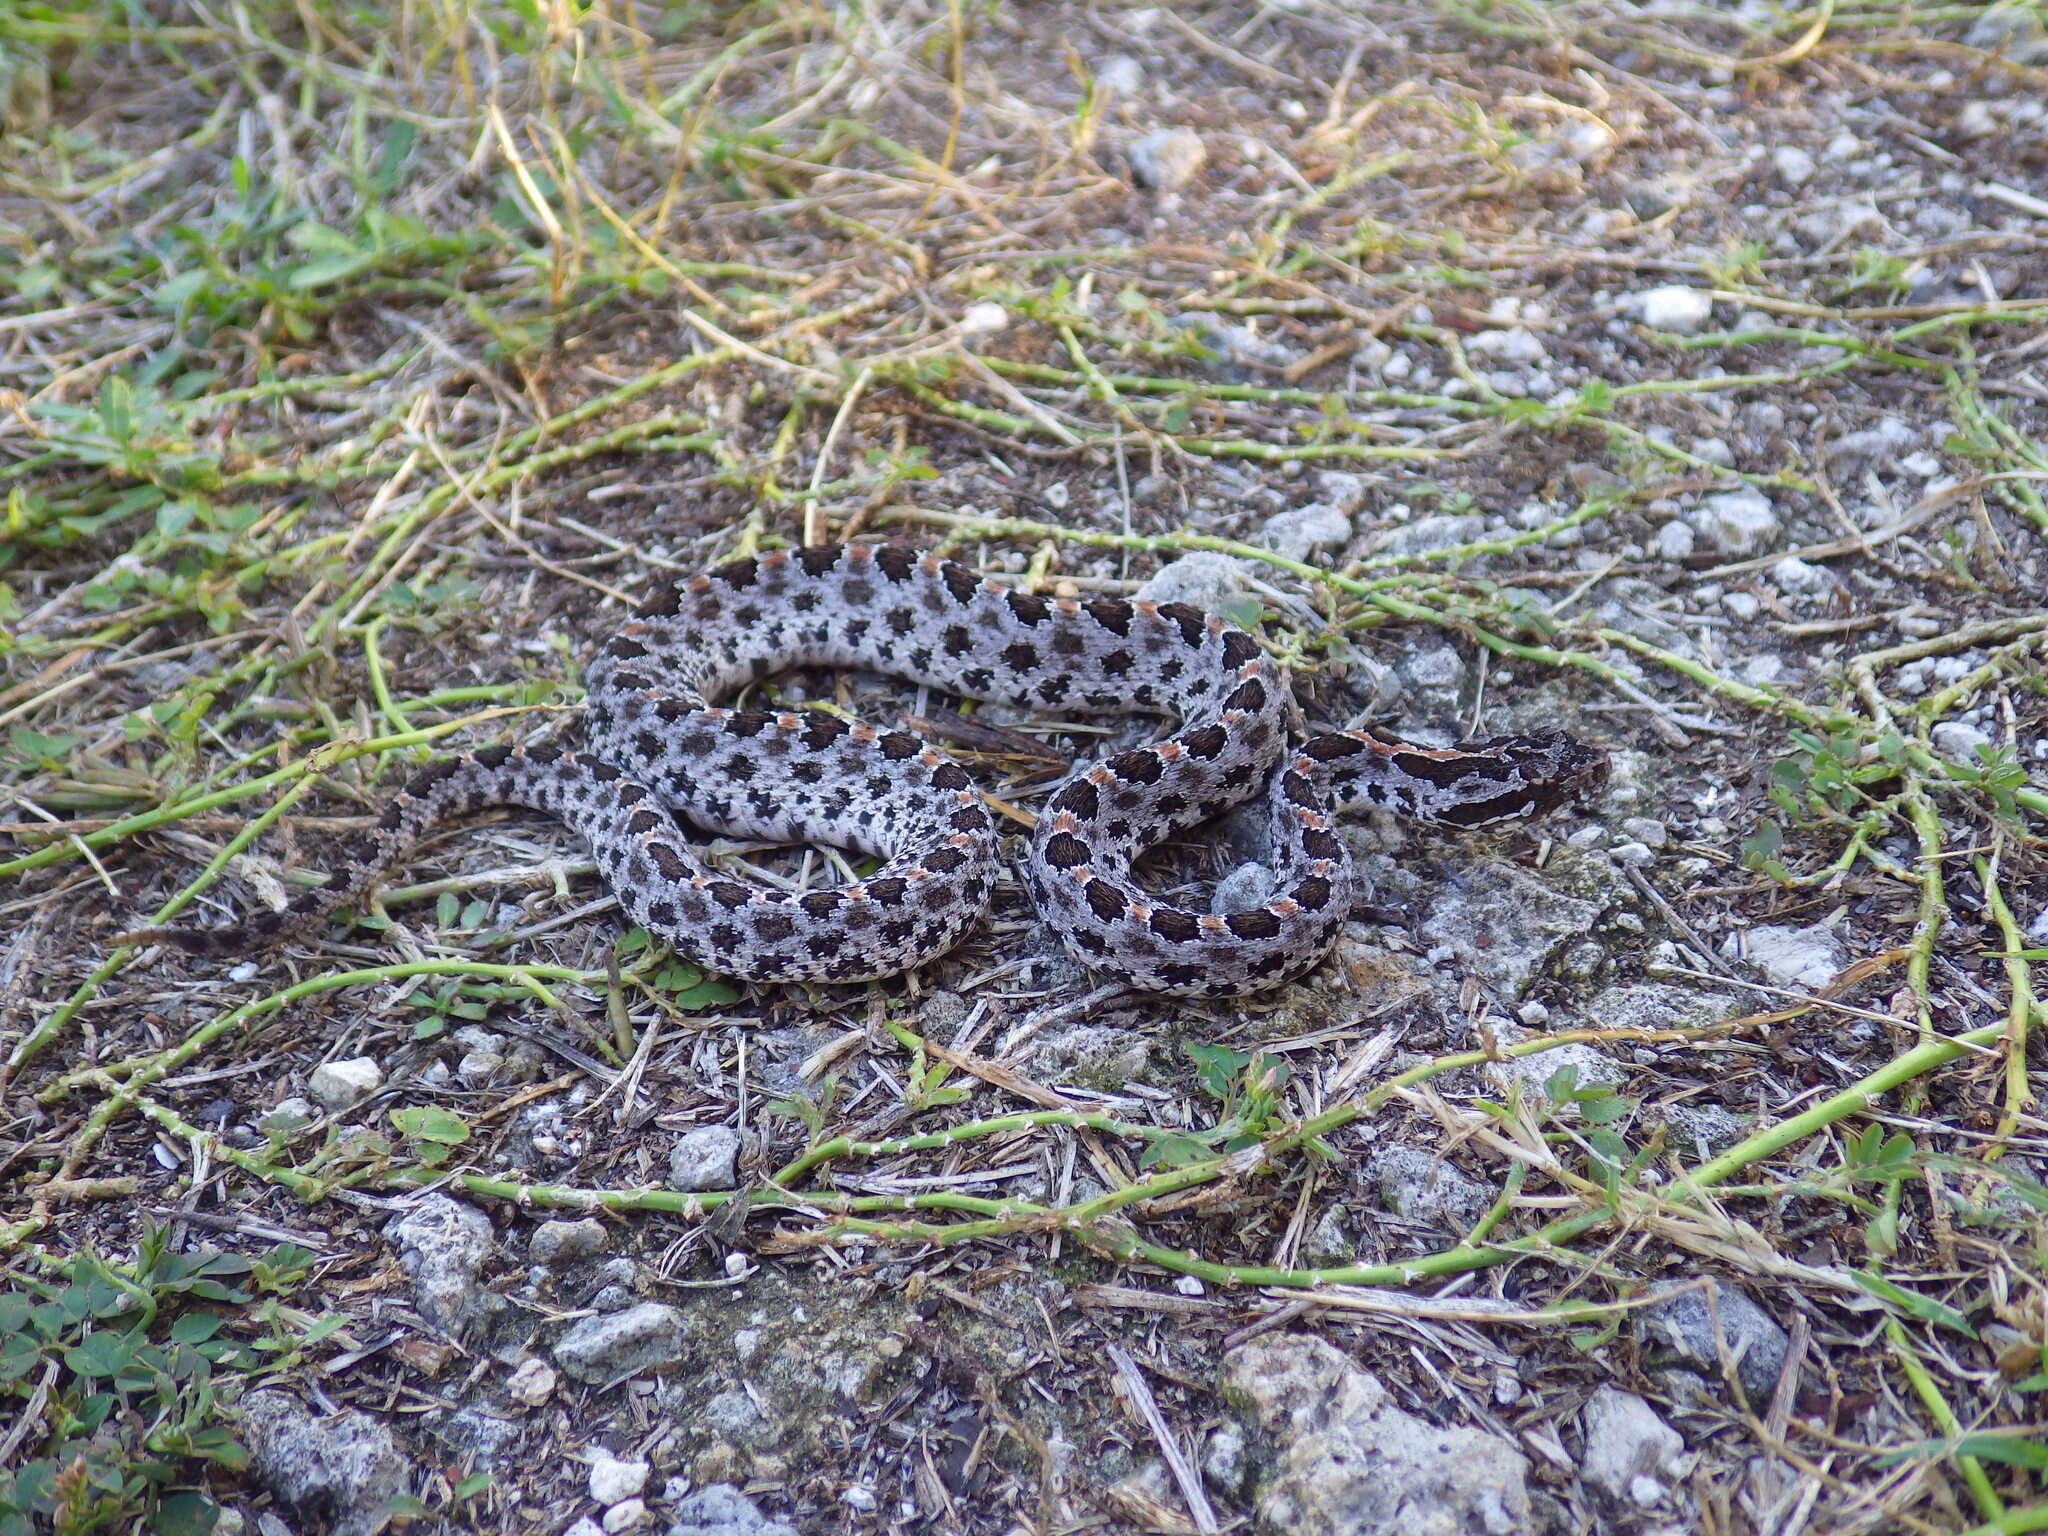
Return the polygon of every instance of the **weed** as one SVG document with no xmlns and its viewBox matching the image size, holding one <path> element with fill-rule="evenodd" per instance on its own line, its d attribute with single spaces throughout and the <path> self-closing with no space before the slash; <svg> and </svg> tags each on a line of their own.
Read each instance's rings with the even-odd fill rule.
<svg viewBox="0 0 2048 1536">
<path fill-rule="evenodd" d="M 26 1457 L 13 1471 L 0 1471 L 0 1536 L 23 1536 L 40 1527 L 68 1536 L 141 1529 L 177 1536 L 211 1530 L 218 1510 L 199 1485 L 205 1464 L 238 1471 L 246 1462 L 221 1403 L 224 1381 L 296 1361 L 309 1337 L 282 1328 L 276 1300 L 304 1277 L 311 1255 L 284 1245 L 255 1260 L 224 1252 L 174 1252 L 163 1229 L 147 1231 L 133 1262 L 116 1263 L 89 1251 L 73 1255 L 43 1279 L 18 1272 L 0 1295 L 0 1400 L 16 1405 L 3 1419 L 12 1424 Z M 230 1316 L 219 1308 L 242 1310 L 258 1295 L 266 1298 L 253 1320 L 271 1325 L 269 1334 L 238 1341 L 223 1333 Z"/>
</svg>

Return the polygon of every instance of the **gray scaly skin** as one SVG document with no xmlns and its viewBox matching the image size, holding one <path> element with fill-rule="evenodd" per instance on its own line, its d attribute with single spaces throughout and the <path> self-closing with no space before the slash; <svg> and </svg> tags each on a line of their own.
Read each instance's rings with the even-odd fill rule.
<svg viewBox="0 0 2048 1536">
<path fill-rule="evenodd" d="M 1457 828 L 1480 826 L 1554 809 L 1605 778 L 1606 755 L 1555 732 L 1434 751 L 1346 731 L 1287 746 L 1285 678 L 1245 630 L 1184 605 L 1051 599 L 1020 592 L 896 545 L 811 547 L 735 561 L 663 591 L 608 643 L 589 670 L 584 750 L 498 747 L 431 766 L 392 801 L 360 856 L 332 883 L 279 912 L 227 928 L 147 932 L 198 954 L 229 955 L 279 943 L 361 896 L 384 868 L 435 823 L 493 805 L 529 806 L 562 818 L 593 848 L 605 881 L 632 919 L 708 969 L 758 981 L 848 982 L 910 971 L 952 948 L 977 924 L 999 870 L 995 824 L 963 768 L 913 737 L 824 714 L 722 709 L 710 702 L 768 674 L 801 665 L 858 669 L 905 677 L 960 696 L 1076 715 L 1159 714 L 1182 722 L 1169 739 L 1078 768 L 1052 795 L 1038 825 L 1027 876 L 1037 909 L 1083 963 L 1137 988 L 1179 996 L 1219 996 L 1268 989 L 1316 963 L 1353 905 L 1353 867 L 1330 819 L 1346 807 L 1373 806 Z M 1270 827 L 1277 888 L 1263 905 L 1220 914 L 1170 905 L 1135 882 L 1131 863 L 1143 850 L 1261 795 Z M 745 882 L 704 861 L 680 835 L 675 816 L 717 835 L 846 846 L 884 861 L 878 872 L 853 885 L 789 893 Z"/>
</svg>

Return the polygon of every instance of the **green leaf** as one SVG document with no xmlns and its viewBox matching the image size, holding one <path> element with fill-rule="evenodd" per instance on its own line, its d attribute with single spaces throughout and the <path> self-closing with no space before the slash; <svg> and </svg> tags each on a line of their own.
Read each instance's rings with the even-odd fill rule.
<svg viewBox="0 0 2048 1536">
<path fill-rule="evenodd" d="M 420 1106 L 398 1109 L 391 1112 L 390 1119 L 399 1132 L 411 1139 L 450 1147 L 459 1145 L 469 1139 L 471 1129 L 459 1116 L 435 1106 Z"/>
<path fill-rule="evenodd" d="M 378 161 L 371 177 L 371 188 L 378 197 L 387 199 L 400 183 L 400 172 L 417 139 L 417 126 L 409 120 L 396 118 L 388 122 Z"/>
<path fill-rule="evenodd" d="M 180 274 L 159 285 L 152 295 L 153 302 L 162 310 L 180 310 L 206 287 L 211 280 L 211 274 L 203 269 L 193 269 Z"/>
<path fill-rule="evenodd" d="M 2048 1446 L 2036 1440 L 1979 1432 L 1946 1439 L 1923 1440 L 1904 1445 L 1878 1458 L 1877 1465 L 1890 1466 L 1913 1460 L 1943 1460 L 1958 1456 L 1967 1456 L 2039 1472 L 2048 1471 Z"/>
<path fill-rule="evenodd" d="M 197 1344 L 212 1338 L 222 1325 L 222 1319 L 211 1313 L 189 1312 L 180 1316 L 173 1322 L 170 1332 L 172 1342 L 178 1344 Z"/>
<path fill-rule="evenodd" d="M 1964 1315 L 1942 1303 L 1918 1293 L 1909 1291 L 1866 1271 L 1851 1270 L 1848 1275 L 1856 1284 L 1873 1296 L 1889 1303 L 1913 1318 L 1947 1328 L 1969 1338 L 1977 1338 L 1976 1332 Z"/>
<path fill-rule="evenodd" d="M 671 1006 L 689 1012 L 730 1005 L 738 1000 L 739 994 L 736 989 L 721 981 L 705 980 L 692 987 L 686 988 L 671 995 L 669 999 Z"/>
<path fill-rule="evenodd" d="M 1611 1091 L 1589 1092 L 1580 1098 L 1580 1113 L 1586 1123 L 1594 1125 L 1606 1125 L 1625 1118 L 1636 1109 L 1636 1102 Z"/>
<path fill-rule="evenodd" d="M 134 1347 L 126 1336 L 107 1330 L 95 1330 L 85 1336 L 78 1345 L 64 1352 L 65 1366 L 78 1376 L 90 1378 L 112 1378 L 130 1366 L 134 1357 Z"/>
<path fill-rule="evenodd" d="M 443 892 L 436 901 L 436 922 L 438 926 L 449 927 L 454 925 L 460 910 L 460 901 L 454 892 Z"/>
<path fill-rule="evenodd" d="M 291 267 L 287 277 L 287 286 L 296 291 L 304 291 L 334 282 L 363 270 L 372 264 L 372 258 L 365 254 L 336 252 L 312 257 Z"/>
<path fill-rule="evenodd" d="M 1251 1057 L 1223 1046 L 1199 1044 L 1190 1044 L 1185 1048 L 1195 1067 L 1198 1080 L 1205 1091 L 1219 1101 L 1227 1101 L 1235 1091 L 1251 1062 Z"/>
<path fill-rule="evenodd" d="M 10 742 L 24 757 L 52 766 L 61 766 L 61 760 L 80 739 L 74 734 L 45 734 L 23 726 L 15 726 L 10 732 Z"/>
<path fill-rule="evenodd" d="M 1215 1157 L 1215 1152 L 1208 1142 L 1194 1134 L 1163 1136 L 1150 1146 L 1141 1161 L 1143 1167 L 1177 1168 Z"/>
<path fill-rule="evenodd" d="M 0 1386 L 22 1379 L 35 1369 L 42 1357 L 38 1340 L 28 1333 L 23 1331 L 0 1333 Z"/>
<path fill-rule="evenodd" d="M 164 1497 L 151 1519 L 150 1528 L 161 1536 L 205 1536 L 215 1529 L 221 1509 L 204 1495 L 189 1491 L 181 1491 Z"/>
</svg>

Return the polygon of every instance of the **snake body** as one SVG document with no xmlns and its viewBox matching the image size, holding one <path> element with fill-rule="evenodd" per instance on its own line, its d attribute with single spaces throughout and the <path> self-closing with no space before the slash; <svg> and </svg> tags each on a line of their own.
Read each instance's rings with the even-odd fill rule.
<svg viewBox="0 0 2048 1536">
<path fill-rule="evenodd" d="M 888 673 L 971 699 L 1071 715 L 1153 714 L 1178 720 L 1171 736 L 1076 768 L 1050 796 L 1037 825 L 1026 878 L 1039 913 L 1083 963 L 1140 989 L 1192 997 L 1260 991 L 1301 972 L 1323 956 L 1354 903 L 1354 869 L 1331 818 L 1348 807 L 1373 806 L 1452 827 L 1474 827 L 1550 810 L 1600 781 L 1605 755 L 1556 732 L 1431 750 L 1349 730 L 1287 743 L 1285 677 L 1246 630 L 1182 604 L 1047 598 L 981 578 L 966 568 L 890 544 L 803 547 L 734 561 L 667 587 L 614 635 L 588 669 L 583 748 L 498 747 L 430 765 L 390 802 L 367 844 L 334 881 L 278 912 L 230 928 L 151 931 L 197 954 L 229 955 L 284 941 L 358 896 L 434 823 L 495 805 L 529 806 L 563 819 L 592 847 L 603 878 L 631 919 L 708 969 L 758 981 L 847 982 L 911 971 L 957 945 L 978 922 L 1000 870 L 994 819 L 963 768 L 916 737 L 823 712 L 724 708 L 714 702 L 776 671 L 808 665 Z M 1254 798 L 1263 798 L 1276 881 L 1270 898 L 1241 910 L 1217 912 L 1176 905 L 1147 891 L 1131 868 L 1142 851 Z M 743 838 L 832 844 L 874 857 L 880 866 L 854 884 L 789 892 L 741 878 L 707 861 L 682 834 L 677 817 L 703 832 Z"/>
</svg>

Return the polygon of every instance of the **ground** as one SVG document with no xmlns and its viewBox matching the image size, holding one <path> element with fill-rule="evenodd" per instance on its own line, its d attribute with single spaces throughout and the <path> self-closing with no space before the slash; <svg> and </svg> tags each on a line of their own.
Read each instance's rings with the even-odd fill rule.
<svg viewBox="0 0 2048 1536">
<path fill-rule="evenodd" d="M 0 717 L 10 805 L 0 948 L 0 1529 L 483 1530 L 1115 1531 L 2002 1532 L 2039 1529 L 2048 1146 L 2037 1100 L 2048 933 L 2048 448 L 2043 447 L 2048 41 L 2037 5 L 1266 4 L 206 5 L 52 2 L 0 12 Z M 524 814 L 441 835 L 406 858 L 369 910 L 280 952 L 223 964 L 120 938 L 154 921 L 225 922 L 315 883 L 433 752 L 574 734 L 581 666 L 651 590 L 729 555 L 858 535 L 913 544 L 1056 595 L 1180 593 L 1258 629 L 1314 728 L 1363 723 L 1425 742 L 1561 727 L 1612 754 L 1601 794 L 1541 822 L 1465 838 L 1363 817 L 1345 830 L 1373 891 L 1325 964 L 1277 992 L 1220 1004 L 1106 995 L 1042 933 L 1013 880 L 967 946 L 915 976 L 832 990 L 711 977 L 623 929 L 572 835 Z M 1155 729 L 976 712 L 882 679 L 806 676 L 762 694 L 924 730 L 1024 824 L 1066 763 Z M 1246 853 L 1233 824 L 1161 852 L 1152 878 L 1198 899 Z M 815 853 L 727 848 L 775 880 L 839 880 Z"/>
</svg>

